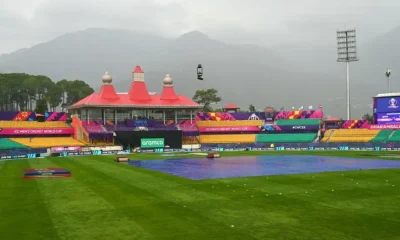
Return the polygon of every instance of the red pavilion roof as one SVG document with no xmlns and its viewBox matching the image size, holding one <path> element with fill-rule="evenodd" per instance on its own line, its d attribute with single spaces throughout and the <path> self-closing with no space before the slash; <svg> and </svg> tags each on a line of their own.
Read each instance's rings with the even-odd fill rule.
<svg viewBox="0 0 400 240">
<path fill-rule="evenodd" d="M 119 99 L 119 96 L 117 95 L 113 85 L 109 84 L 108 85 L 104 85 L 102 86 L 99 94 L 101 99 L 115 100 Z"/>
<path fill-rule="evenodd" d="M 120 107 L 129 108 L 149 108 L 153 107 L 158 108 L 200 108 L 200 105 L 189 98 L 182 95 L 177 95 L 174 90 L 173 86 L 164 86 L 163 90 L 161 95 L 150 95 L 147 89 L 147 87 L 144 81 L 144 73 L 138 65 L 133 72 L 133 80 L 130 89 L 128 93 L 116 93 L 114 87 L 110 81 L 102 85 L 101 89 L 99 93 L 94 93 L 70 106 L 69 109 L 74 109 L 86 107 L 112 107 L 116 108 Z"/>
<path fill-rule="evenodd" d="M 231 103 L 229 103 L 225 105 L 224 108 L 225 109 L 238 109 L 240 108 L 236 105 Z"/>
<path fill-rule="evenodd" d="M 140 66 L 136 66 L 133 72 L 134 73 L 144 73 Z"/>
<path fill-rule="evenodd" d="M 175 92 L 172 79 L 169 74 L 167 74 L 163 81 L 164 85 L 162 93 L 160 99 L 165 100 L 177 100 L 179 99 Z"/>
<path fill-rule="evenodd" d="M 137 82 L 133 81 L 132 83 L 128 94 L 129 94 L 131 100 L 148 101 L 152 100 L 148 92 L 146 84 L 143 82 Z"/>
</svg>

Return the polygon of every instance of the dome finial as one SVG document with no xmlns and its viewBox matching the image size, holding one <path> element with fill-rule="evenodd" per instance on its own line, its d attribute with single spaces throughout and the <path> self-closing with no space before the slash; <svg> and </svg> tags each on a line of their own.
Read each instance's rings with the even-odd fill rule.
<svg viewBox="0 0 400 240">
<path fill-rule="evenodd" d="M 102 78 L 103 85 L 104 84 L 111 84 L 112 80 L 112 78 L 108 71 L 107 70 Z"/>
<path fill-rule="evenodd" d="M 166 74 L 166 76 L 163 81 L 164 86 L 172 86 L 173 82 L 173 81 L 169 74 Z"/>
</svg>

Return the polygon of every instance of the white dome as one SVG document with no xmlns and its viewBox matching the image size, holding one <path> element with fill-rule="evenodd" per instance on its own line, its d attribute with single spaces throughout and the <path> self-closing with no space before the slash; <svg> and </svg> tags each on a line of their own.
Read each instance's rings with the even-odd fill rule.
<svg viewBox="0 0 400 240">
<path fill-rule="evenodd" d="M 104 76 L 102 78 L 103 83 L 106 84 L 110 84 L 112 82 L 112 78 L 110 74 L 108 73 L 110 72 L 105 72 Z"/>
<path fill-rule="evenodd" d="M 167 86 L 171 86 L 173 83 L 173 81 L 169 74 L 166 74 L 166 76 L 163 81 L 164 85 Z"/>
</svg>

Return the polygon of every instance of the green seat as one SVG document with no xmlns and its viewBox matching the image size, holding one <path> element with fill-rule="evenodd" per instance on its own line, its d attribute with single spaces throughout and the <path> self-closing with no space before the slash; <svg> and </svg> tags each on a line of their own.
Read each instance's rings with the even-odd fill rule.
<svg viewBox="0 0 400 240">
<path fill-rule="evenodd" d="M 0 149 L 27 149 L 28 147 L 19 143 L 13 141 L 5 138 L 0 138 Z"/>
<path fill-rule="evenodd" d="M 382 142 L 388 139 L 388 138 L 392 132 L 392 130 L 382 130 L 369 142 Z"/>
<path fill-rule="evenodd" d="M 298 134 L 258 134 L 256 138 L 256 142 L 259 143 L 289 143 L 296 142 L 294 143 L 307 142 L 311 142 L 316 138 L 317 134 L 315 133 L 300 133 Z"/>
<path fill-rule="evenodd" d="M 398 130 L 396 130 L 391 137 L 386 140 L 386 142 L 400 142 L 400 131 Z"/>
<path fill-rule="evenodd" d="M 286 119 L 282 120 L 277 120 L 275 124 L 279 126 L 297 125 L 319 125 L 320 123 L 320 119 Z"/>
</svg>

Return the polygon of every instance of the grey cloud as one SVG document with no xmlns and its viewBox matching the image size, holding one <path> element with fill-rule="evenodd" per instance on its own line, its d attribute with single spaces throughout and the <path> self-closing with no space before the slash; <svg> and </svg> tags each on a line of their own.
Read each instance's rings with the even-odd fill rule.
<svg viewBox="0 0 400 240">
<path fill-rule="evenodd" d="M 0 33 L 3 37 L 0 52 L 9 52 L 24 47 L 28 47 L 40 41 L 46 41 L 64 33 L 95 27 L 113 28 L 152 32 L 170 37 L 174 37 L 191 30 L 200 30 L 212 36 L 231 42 L 263 44 L 268 46 L 281 43 L 286 44 L 305 44 L 317 41 L 326 40 L 333 37 L 336 28 L 342 27 L 346 24 L 350 27 L 355 26 L 359 31 L 361 41 L 373 34 L 377 36 L 400 23 L 400 2 L 396 0 L 377 1 L 351 0 L 322 1 L 318 0 L 286 0 L 278 1 L 256 0 L 249 1 L 235 0 L 148 0 L 144 1 L 130 0 L 115 0 L 111 1 L 97 0 L 1 0 L 0 5 L 8 8 L 0 8 Z"/>
</svg>

